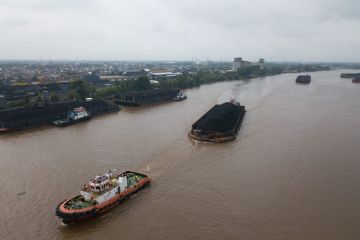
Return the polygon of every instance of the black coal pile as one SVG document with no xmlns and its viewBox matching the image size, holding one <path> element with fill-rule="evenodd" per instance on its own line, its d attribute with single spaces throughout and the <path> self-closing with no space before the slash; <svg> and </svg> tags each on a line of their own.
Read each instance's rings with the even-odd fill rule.
<svg viewBox="0 0 360 240">
<path fill-rule="evenodd" d="M 78 107 L 82 106 L 89 111 L 94 115 L 109 112 L 116 111 L 120 110 L 118 106 L 107 102 L 102 100 L 92 100 L 94 101 L 82 102 L 63 102 L 50 105 L 46 106 L 36 106 L 13 109 L 11 109 L 0 111 L 0 125 L 11 129 L 15 129 L 50 123 L 55 120 L 67 117 L 67 112 L 72 109 Z"/>
<path fill-rule="evenodd" d="M 136 91 L 125 93 L 119 94 L 115 96 L 115 101 L 117 104 L 124 105 L 139 105 L 156 102 L 167 100 L 169 100 L 178 95 L 179 89 L 171 89 L 165 88 L 163 89 L 153 89 L 140 91 Z"/>
<path fill-rule="evenodd" d="M 303 83 L 309 83 L 311 80 L 311 76 L 309 75 L 300 75 L 296 78 L 296 82 Z"/>
<path fill-rule="evenodd" d="M 244 114 L 245 110 L 245 106 L 238 106 L 229 102 L 227 102 L 220 105 L 216 105 L 211 109 L 202 117 L 198 121 L 193 124 L 193 129 L 199 130 L 205 132 L 227 132 L 233 130 L 237 123 L 240 116 Z"/>
</svg>

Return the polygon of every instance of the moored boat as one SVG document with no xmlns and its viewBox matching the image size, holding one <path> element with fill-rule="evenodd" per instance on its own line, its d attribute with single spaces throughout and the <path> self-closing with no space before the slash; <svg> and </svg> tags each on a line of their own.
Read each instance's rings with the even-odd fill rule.
<svg viewBox="0 0 360 240">
<path fill-rule="evenodd" d="M 111 171 L 110 171 L 102 175 L 93 177 L 88 184 L 85 185 L 81 190 L 79 195 L 64 201 L 59 204 L 56 209 L 56 215 L 65 223 L 72 223 L 87 219 L 96 216 L 109 210 L 119 204 L 121 201 L 145 186 L 151 182 L 150 177 L 140 173 L 129 171 L 116 175 Z"/>
<path fill-rule="evenodd" d="M 356 78 L 355 78 L 351 81 L 354 83 L 360 83 L 360 77 Z"/>
<path fill-rule="evenodd" d="M 171 99 L 174 101 L 181 101 L 187 99 L 187 95 L 182 91 L 179 91 L 177 95 Z"/>
<path fill-rule="evenodd" d="M 296 79 L 296 83 L 307 84 L 309 84 L 311 81 L 311 76 L 309 75 L 299 75 Z"/>
<path fill-rule="evenodd" d="M 6 128 L 0 128 L 0 133 L 10 132 L 11 130 L 12 129 Z"/>
<path fill-rule="evenodd" d="M 342 78 L 359 78 L 360 77 L 360 73 L 343 73 L 339 76 Z"/>
<path fill-rule="evenodd" d="M 68 112 L 67 117 L 66 119 L 62 119 L 56 120 L 52 123 L 57 126 L 66 126 L 79 122 L 89 120 L 91 117 L 91 113 L 87 111 L 86 110 L 84 107 L 77 107 L 79 108 L 74 108 L 73 110 Z"/>
<path fill-rule="evenodd" d="M 223 142 L 231 141 L 236 139 L 236 136 L 246 111 L 244 106 L 241 106 L 239 102 L 233 100 L 230 102 L 226 102 L 220 105 L 216 105 L 212 108 L 193 124 L 191 130 L 188 135 L 191 139 L 199 141 L 212 142 L 218 143 Z"/>
</svg>

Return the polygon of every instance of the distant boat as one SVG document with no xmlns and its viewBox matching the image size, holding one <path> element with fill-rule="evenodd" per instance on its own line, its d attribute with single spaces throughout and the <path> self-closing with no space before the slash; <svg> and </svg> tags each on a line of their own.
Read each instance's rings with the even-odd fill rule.
<svg viewBox="0 0 360 240">
<path fill-rule="evenodd" d="M 307 84 L 309 84 L 311 81 L 311 76 L 309 75 L 299 75 L 296 79 L 296 83 Z"/>
<path fill-rule="evenodd" d="M 91 118 L 91 114 L 89 112 L 88 113 L 84 107 L 77 107 L 79 108 L 74 108 L 73 110 L 68 112 L 67 117 L 66 119 L 61 119 L 54 121 L 54 125 L 59 126 L 66 126 L 77 123 L 78 122 L 89 120 Z"/>
<path fill-rule="evenodd" d="M 351 81 L 354 83 L 360 83 L 360 77 L 356 78 L 355 78 Z"/>
<path fill-rule="evenodd" d="M 187 95 L 182 91 L 179 91 L 177 95 L 171 99 L 174 101 L 181 101 L 187 99 Z"/>
<path fill-rule="evenodd" d="M 59 204 L 56 209 L 56 215 L 65 223 L 72 223 L 87 219 L 96 216 L 109 210 L 119 204 L 125 199 L 145 186 L 149 184 L 151 180 L 150 177 L 140 173 L 128 171 L 114 176 L 112 171 L 105 173 L 105 174 L 93 177 L 81 190 L 79 195 L 64 201 Z"/>
<path fill-rule="evenodd" d="M 339 76 L 342 78 L 359 78 L 360 77 L 360 73 L 343 73 Z"/>
</svg>

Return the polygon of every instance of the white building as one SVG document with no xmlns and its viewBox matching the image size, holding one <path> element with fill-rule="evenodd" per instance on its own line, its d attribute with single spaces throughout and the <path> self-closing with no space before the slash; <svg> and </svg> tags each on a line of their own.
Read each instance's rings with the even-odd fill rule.
<svg viewBox="0 0 360 240">
<path fill-rule="evenodd" d="M 233 66 L 233 70 L 235 71 L 242 68 L 252 66 L 260 66 L 260 69 L 264 69 L 265 67 L 265 60 L 262 58 L 261 57 L 257 63 L 253 63 L 248 61 L 243 61 L 241 57 L 236 57 L 238 58 L 234 58 Z"/>
</svg>

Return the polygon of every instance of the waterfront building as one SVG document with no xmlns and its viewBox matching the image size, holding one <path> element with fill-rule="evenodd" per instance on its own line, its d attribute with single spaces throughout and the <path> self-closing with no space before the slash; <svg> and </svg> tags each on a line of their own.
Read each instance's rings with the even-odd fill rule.
<svg viewBox="0 0 360 240">
<path fill-rule="evenodd" d="M 242 68 L 252 66 L 259 66 L 261 70 L 265 68 L 265 60 L 262 58 L 261 57 L 257 63 L 253 63 L 248 61 L 244 61 L 241 57 L 236 57 L 238 58 L 234 58 L 233 66 L 233 70 L 235 71 Z"/>
</svg>

